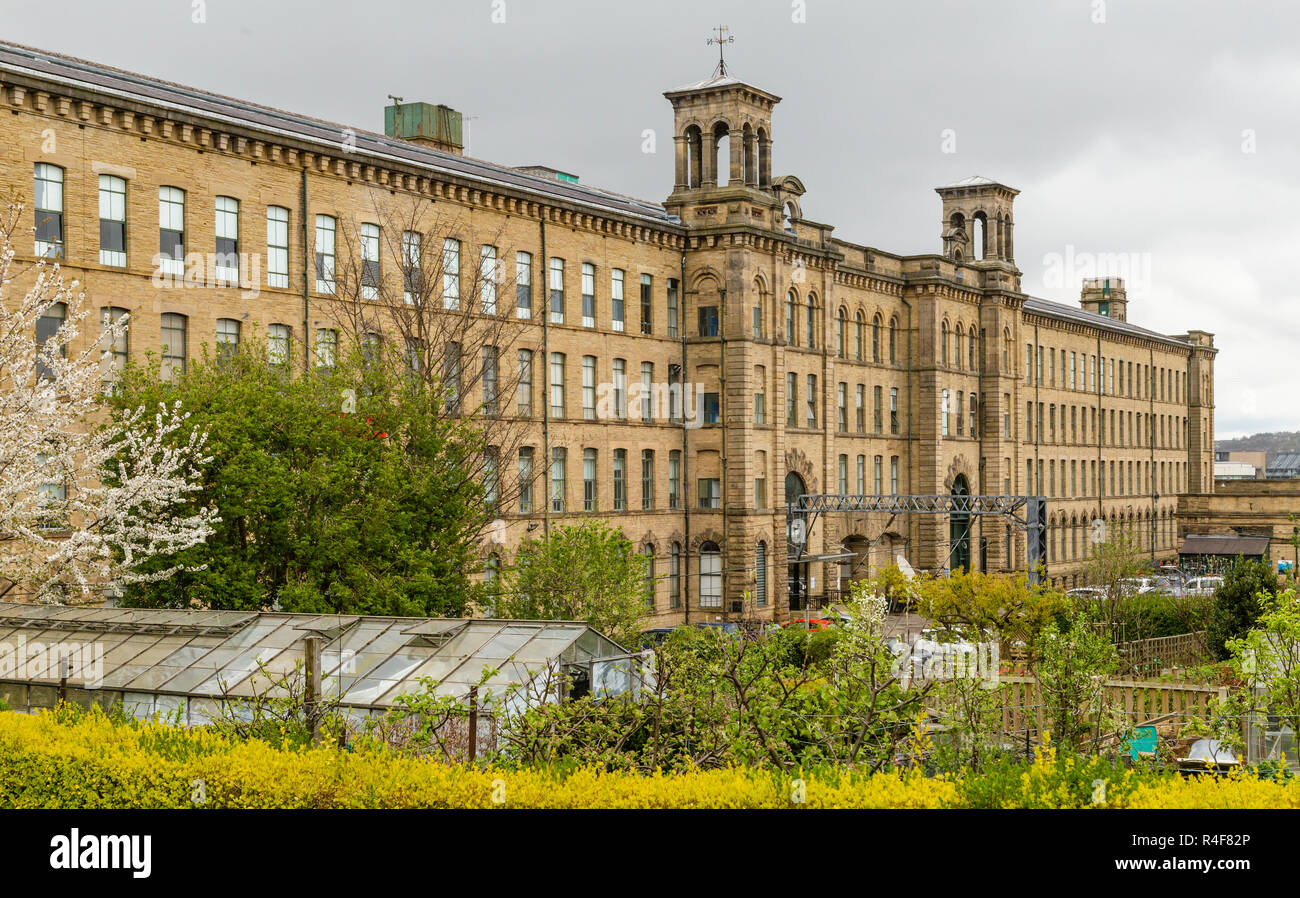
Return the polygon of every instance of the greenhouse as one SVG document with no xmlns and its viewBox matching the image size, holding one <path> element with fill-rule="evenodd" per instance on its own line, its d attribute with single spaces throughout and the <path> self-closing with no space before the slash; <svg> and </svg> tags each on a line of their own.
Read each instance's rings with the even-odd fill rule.
<svg viewBox="0 0 1300 898">
<path fill-rule="evenodd" d="M 285 684 L 309 670 L 313 651 L 320 674 L 320 697 L 353 717 L 385 712 L 402 694 L 420 692 L 430 680 L 438 694 L 464 698 L 475 685 L 478 702 L 560 701 L 585 694 L 610 695 L 639 691 L 645 675 L 641 658 L 581 622 L 412 618 L 232 611 L 130 609 L 0 603 L 0 697 L 11 710 L 30 711 L 56 705 L 61 698 L 86 706 L 122 706 L 140 719 L 161 714 L 195 726 L 213 719 L 226 701 L 238 706 L 257 695 L 286 695 Z"/>
</svg>

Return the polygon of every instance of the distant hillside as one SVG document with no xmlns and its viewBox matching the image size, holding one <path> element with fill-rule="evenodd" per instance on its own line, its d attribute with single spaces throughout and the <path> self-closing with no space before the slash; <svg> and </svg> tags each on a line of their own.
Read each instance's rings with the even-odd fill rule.
<svg viewBox="0 0 1300 898">
<path fill-rule="evenodd" d="M 1216 449 L 1220 451 L 1265 451 L 1270 453 L 1283 452 L 1300 452 L 1300 431 L 1262 433 L 1234 439 L 1216 441 Z"/>
</svg>

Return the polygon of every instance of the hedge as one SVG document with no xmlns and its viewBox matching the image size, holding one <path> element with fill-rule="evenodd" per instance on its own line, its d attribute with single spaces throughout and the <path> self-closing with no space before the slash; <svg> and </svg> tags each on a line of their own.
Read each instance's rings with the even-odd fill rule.
<svg viewBox="0 0 1300 898">
<path fill-rule="evenodd" d="M 576 771 L 480 769 L 374 751 L 354 753 L 327 748 L 282 750 L 260 741 L 237 742 L 202 730 L 118 721 L 96 708 L 88 712 L 0 713 L 0 808 L 795 808 L 1096 807 L 1094 784 L 1099 775 L 1114 785 L 1106 792 L 1106 807 L 1300 807 L 1300 785 L 1260 780 L 1250 775 L 1221 780 L 1117 772 L 1098 759 L 1059 758 L 1047 750 L 1032 764 L 1011 766 L 982 777 L 926 777 L 914 771 L 865 775 L 823 770 L 804 777 L 755 769 L 729 769 L 641 775 L 582 768 Z"/>
</svg>

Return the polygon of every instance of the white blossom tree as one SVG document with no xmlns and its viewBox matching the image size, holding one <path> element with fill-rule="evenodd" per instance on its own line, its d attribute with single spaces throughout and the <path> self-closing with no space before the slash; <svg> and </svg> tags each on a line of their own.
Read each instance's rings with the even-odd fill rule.
<svg viewBox="0 0 1300 898">
<path fill-rule="evenodd" d="M 58 264 L 44 259 L 26 265 L 16 261 L 15 238 L 23 207 L 10 203 L 0 223 L 0 599 L 49 599 L 86 601 L 106 587 L 170 577 L 179 567 L 144 574 L 137 570 L 146 559 L 171 554 L 206 540 L 217 518 L 215 508 L 180 517 L 175 511 L 185 496 L 198 489 L 198 469 L 205 462 L 206 435 L 194 429 L 180 442 L 171 437 L 185 428 L 187 415 L 178 407 L 140 408 L 111 422 L 100 403 L 111 371 L 111 347 L 125 333 L 126 319 L 105 320 L 100 340 L 79 341 L 82 322 L 92 313 L 76 280 L 66 282 Z"/>
</svg>

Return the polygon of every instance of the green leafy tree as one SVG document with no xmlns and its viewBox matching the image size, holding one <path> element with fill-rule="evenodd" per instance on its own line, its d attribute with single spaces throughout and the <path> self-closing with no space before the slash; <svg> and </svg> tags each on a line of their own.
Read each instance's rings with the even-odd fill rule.
<svg viewBox="0 0 1300 898">
<path fill-rule="evenodd" d="M 1263 610 L 1254 627 L 1241 637 L 1228 642 L 1233 670 L 1246 686 L 1238 695 L 1249 704 L 1243 710 L 1277 717 L 1294 732 L 1300 733 L 1300 597 L 1294 587 L 1275 594 L 1260 594 L 1259 599 Z"/>
<path fill-rule="evenodd" d="M 277 608 L 289 611 L 449 616 L 462 615 L 474 596 L 466 572 L 474 567 L 478 534 L 486 515 L 483 483 L 473 472 L 484 451 L 472 427 L 439 415 L 444 398 L 438 388 L 357 356 L 294 378 L 272 360 L 266 343 L 253 335 L 234 351 L 203 354 L 165 382 L 154 359 L 125 370 L 110 400 L 116 416 L 144 404 L 179 402 L 209 437 L 200 490 L 190 497 L 194 508 L 220 507 L 221 519 L 205 543 L 186 550 L 178 559 L 186 569 L 168 581 L 132 585 L 122 604 L 150 607 Z"/>
<path fill-rule="evenodd" d="M 1210 616 L 1207 640 L 1211 651 L 1221 660 L 1229 658 L 1232 652 L 1227 643 L 1244 635 L 1253 627 L 1263 611 L 1263 598 L 1276 594 L 1278 590 L 1278 578 L 1267 562 L 1239 560 L 1227 570 L 1223 585 L 1216 591 L 1213 611 Z"/>
<path fill-rule="evenodd" d="M 547 538 L 527 540 L 519 549 L 514 567 L 506 573 L 504 586 L 493 613 L 502 617 L 539 620 L 580 620 L 625 646 L 635 642 L 639 619 L 647 607 L 646 560 L 617 528 L 601 521 L 588 521 L 574 526 L 557 527 Z"/>
<path fill-rule="evenodd" d="M 1061 621 L 1052 621 L 1037 638 L 1033 670 L 1054 741 L 1072 750 L 1087 750 L 1095 738 L 1111 731 L 1115 722 L 1108 703 L 1105 679 L 1116 672 L 1119 661 L 1117 650 L 1108 638 L 1097 632 L 1090 617 L 1083 611 L 1072 611 Z"/>
<path fill-rule="evenodd" d="M 971 639 L 981 640 L 985 631 L 992 631 L 1004 642 L 1023 641 L 1030 645 L 1038 633 L 1066 607 L 1066 597 L 1048 585 L 1029 585 L 1025 574 L 1010 575 L 978 572 L 959 569 L 947 577 L 923 577 L 914 584 L 919 597 L 918 612 L 946 629 L 966 632 Z"/>
</svg>

